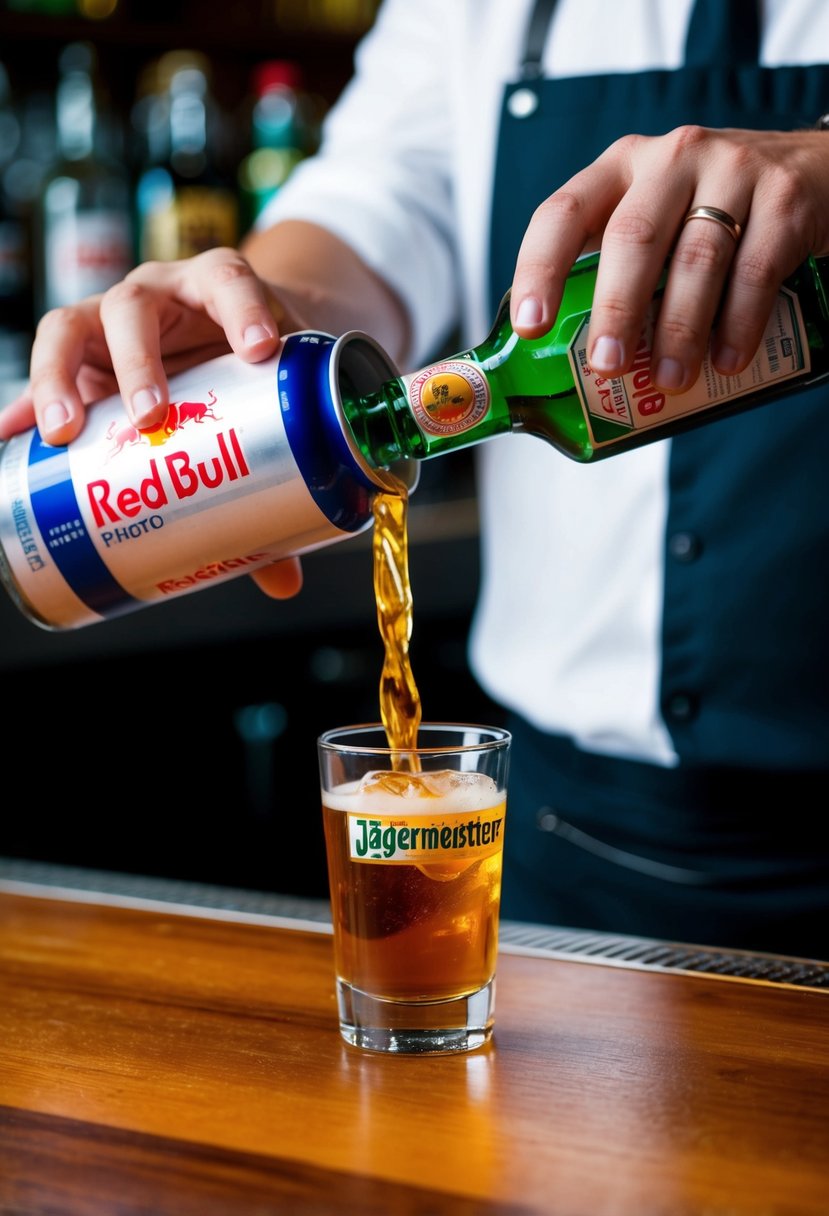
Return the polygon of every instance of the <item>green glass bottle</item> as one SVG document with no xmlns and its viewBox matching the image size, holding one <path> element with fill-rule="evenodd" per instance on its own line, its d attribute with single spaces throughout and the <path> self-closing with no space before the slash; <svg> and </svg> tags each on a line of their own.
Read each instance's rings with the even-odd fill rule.
<svg viewBox="0 0 829 1216">
<path fill-rule="evenodd" d="M 550 332 L 533 341 L 516 336 L 509 318 L 509 293 L 504 297 L 491 332 L 484 342 L 412 374 L 387 380 L 377 391 L 365 395 L 341 374 L 340 389 L 345 417 L 364 456 L 379 468 L 405 457 L 426 459 L 509 432 L 527 433 L 545 440 L 574 461 L 593 462 L 753 406 L 829 377 L 829 307 L 825 285 L 829 279 L 829 258 L 809 259 L 784 284 L 754 360 L 740 376 L 722 377 L 706 359 L 696 384 L 680 395 L 665 395 L 652 384 L 650 376 L 652 337 L 665 277 L 657 290 L 631 371 L 622 377 L 607 378 L 593 374 L 586 360 L 586 340 L 599 259 L 596 253 L 579 259 L 568 276 L 559 313 Z"/>
</svg>

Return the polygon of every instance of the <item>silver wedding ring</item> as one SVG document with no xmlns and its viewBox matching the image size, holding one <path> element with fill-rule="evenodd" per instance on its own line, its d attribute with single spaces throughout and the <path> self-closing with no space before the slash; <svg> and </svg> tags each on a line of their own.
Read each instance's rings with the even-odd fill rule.
<svg viewBox="0 0 829 1216">
<path fill-rule="evenodd" d="M 706 206 L 697 206 L 688 212 L 683 224 L 695 219 L 709 220 L 718 224 L 724 228 L 737 244 L 742 233 L 742 227 L 729 213 L 717 208 Z"/>
</svg>

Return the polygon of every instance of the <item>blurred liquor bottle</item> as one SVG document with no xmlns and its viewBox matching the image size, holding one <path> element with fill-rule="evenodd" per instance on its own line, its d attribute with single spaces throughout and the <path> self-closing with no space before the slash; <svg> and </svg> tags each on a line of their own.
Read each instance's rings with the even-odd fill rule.
<svg viewBox="0 0 829 1216">
<path fill-rule="evenodd" d="M 191 256 L 216 246 L 235 246 L 240 234 L 239 206 L 232 174 L 228 169 L 228 134 L 225 116 L 212 94 L 209 60 L 199 52 L 173 50 L 150 65 L 139 83 L 139 95 L 133 110 L 133 123 L 143 143 L 143 166 L 139 174 L 135 194 L 138 259 L 167 261 Z"/>
<path fill-rule="evenodd" d="M 362 34 L 370 27 L 376 16 L 380 0 L 265 0 L 265 9 L 275 27 L 284 30 L 309 32 L 356 37 Z"/>
<path fill-rule="evenodd" d="M 245 230 L 251 227 L 268 202 L 289 177 L 298 163 L 317 148 L 324 103 L 305 89 L 301 68 L 296 62 L 285 60 L 272 60 L 260 64 L 254 71 L 252 82 L 252 105 L 249 119 L 250 149 L 240 163 L 237 174 L 242 211 L 242 225 Z"/>
<path fill-rule="evenodd" d="M 33 319 L 32 313 L 29 235 L 25 209 L 15 196 L 13 169 L 20 152 L 21 140 L 21 126 L 6 67 L 0 61 L 0 376 L 3 380 L 21 378 L 25 373 Z"/>
<path fill-rule="evenodd" d="M 125 275 L 134 263 L 130 178 L 123 164 L 122 137 L 118 121 L 104 94 L 98 78 L 96 52 L 90 43 L 71 43 L 61 53 L 55 102 L 58 160 L 46 179 L 40 204 L 36 211 L 36 314 L 106 290 Z"/>
</svg>

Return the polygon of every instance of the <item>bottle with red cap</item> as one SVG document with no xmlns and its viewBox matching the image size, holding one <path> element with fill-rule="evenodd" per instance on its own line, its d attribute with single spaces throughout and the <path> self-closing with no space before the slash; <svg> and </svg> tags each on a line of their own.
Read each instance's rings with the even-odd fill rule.
<svg viewBox="0 0 829 1216">
<path fill-rule="evenodd" d="M 298 163 L 317 148 L 319 141 L 319 124 L 324 107 L 319 99 L 306 89 L 301 66 L 293 61 L 280 59 L 263 62 L 254 71 L 252 81 L 253 102 L 250 113 L 250 149 L 239 165 L 238 178 L 243 214 L 243 224 L 247 229 L 253 224 L 268 202 L 289 177 Z"/>
</svg>

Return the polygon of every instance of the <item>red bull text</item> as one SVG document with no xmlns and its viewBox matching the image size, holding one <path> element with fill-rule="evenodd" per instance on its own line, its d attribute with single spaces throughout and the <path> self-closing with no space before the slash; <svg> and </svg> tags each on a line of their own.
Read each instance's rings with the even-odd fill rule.
<svg viewBox="0 0 829 1216">
<path fill-rule="evenodd" d="M 395 372 L 366 336 L 304 333 L 289 336 L 278 358 L 252 366 L 229 354 L 170 380 L 170 405 L 162 423 L 144 430 L 131 424 L 117 395 L 90 407 L 82 434 L 67 447 L 45 445 L 35 429 L 0 446 L 0 579 L 20 609 L 35 623 L 49 630 L 75 629 L 228 580 L 290 555 L 300 555 L 360 532 L 371 523 L 373 495 L 390 483 L 386 472 L 370 468 L 356 449 L 340 410 L 337 377 L 342 363 L 370 389 Z M 412 488 L 417 474 L 396 470 L 394 474 Z"/>
</svg>

